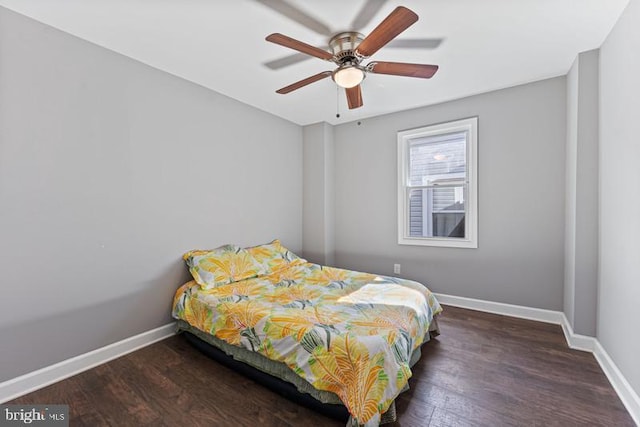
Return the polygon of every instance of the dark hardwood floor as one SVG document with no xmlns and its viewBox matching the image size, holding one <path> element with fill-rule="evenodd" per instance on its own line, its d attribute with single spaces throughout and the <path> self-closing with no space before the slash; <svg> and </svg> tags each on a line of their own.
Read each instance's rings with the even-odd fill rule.
<svg viewBox="0 0 640 427">
<path fill-rule="evenodd" d="M 440 319 L 441 336 L 423 346 L 423 357 L 413 369 L 414 375 L 410 382 L 411 389 L 396 400 L 398 420 L 393 426 L 634 426 L 634 423 L 591 354 L 568 349 L 559 326 L 450 307 L 446 307 Z M 69 404 L 72 426 L 331 426 L 344 425 L 294 403 L 216 363 L 194 349 L 180 336 L 175 336 L 10 402 L 17 403 Z"/>
</svg>

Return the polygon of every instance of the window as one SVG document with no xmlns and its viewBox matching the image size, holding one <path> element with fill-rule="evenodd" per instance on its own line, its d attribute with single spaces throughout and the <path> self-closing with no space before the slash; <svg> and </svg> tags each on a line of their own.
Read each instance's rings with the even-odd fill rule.
<svg viewBox="0 0 640 427">
<path fill-rule="evenodd" d="M 398 243 L 408 245 L 477 248 L 477 117 L 410 130 L 398 132 Z"/>
</svg>

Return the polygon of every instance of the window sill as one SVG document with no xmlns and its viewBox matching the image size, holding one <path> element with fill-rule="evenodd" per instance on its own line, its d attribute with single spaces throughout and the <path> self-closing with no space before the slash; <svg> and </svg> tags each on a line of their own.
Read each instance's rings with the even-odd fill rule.
<svg viewBox="0 0 640 427">
<path fill-rule="evenodd" d="M 477 241 L 465 239 L 439 238 L 405 238 L 401 237 L 398 241 L 399 245 L 421 246 L 442 247 L 477 249 L 478 246 Z"/>
</svg>

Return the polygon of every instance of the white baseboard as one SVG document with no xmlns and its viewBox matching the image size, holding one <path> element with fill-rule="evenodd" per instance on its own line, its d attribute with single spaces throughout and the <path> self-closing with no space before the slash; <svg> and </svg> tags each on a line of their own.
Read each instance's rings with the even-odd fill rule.
<svg viewBox="0 0 640 427">
<path fill-rule="evenodd" d="M 0 383 L 0 403 L 6 402 L 77 374 L 161 340 L 175 334 L 175 323 L 171 323 L 89 352 L 60 362 L 4 382 Z"/>
<path fill-rule="evenodd" d="M 443 304 L 485 312 L 538 321 L 546 323 L 562 324 L 563 313 L 556 311 L 502 303 L 488 301 L 450 295 L 435 293 L 437 300 Z"/>
<path fill-rule="evenodd" d="M 573 328 L 564 313 L 560 313 L 562 314 L 562 321 L 560 324 L 562 327 L 568 346 L 572 349 L 584 351 L 591 352 L 593 353 L 597 342 L 597 339 L 593 337 L 578 334 L 574 333 Z"/>
<path fill-rule="evenodd" d="M 593 353 L 598 362 L 615 390 L 636 424 L 640 426 L 640 396 L 636 393 L 597 339 L 596 339 Z"/>
<path fill-rule="evenodd" d="M 636 424 L 640 426 L 640 398 L 638 394 L 632 387 L 596 338 L 574 333 L 572 326 L 563 312 L 521 306 L 435 293 L 436 297 L 440 303 L 457 307 L 548 323 L 557 324 L 561 326 L 568 345 L 571 349 L 585 351 L 593 353 L 597 361 Z"/>
</svg>

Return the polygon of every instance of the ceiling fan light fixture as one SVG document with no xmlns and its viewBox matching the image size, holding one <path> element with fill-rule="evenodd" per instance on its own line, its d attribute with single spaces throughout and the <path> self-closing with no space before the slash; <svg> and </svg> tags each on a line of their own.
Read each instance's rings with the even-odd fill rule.
<svg viewBox="0 0 640 427">
<path fill-rule="evenodd" d="M 332 78 L 337 85 L 344 88 L 351 88 L 356 86 L 360 84 L 365 78 L 365 74 L 363 70 L 359 67 L 355 66 L 351 64 L 347 64 L 340 67 L 333 72 Z"/>
</svg>

